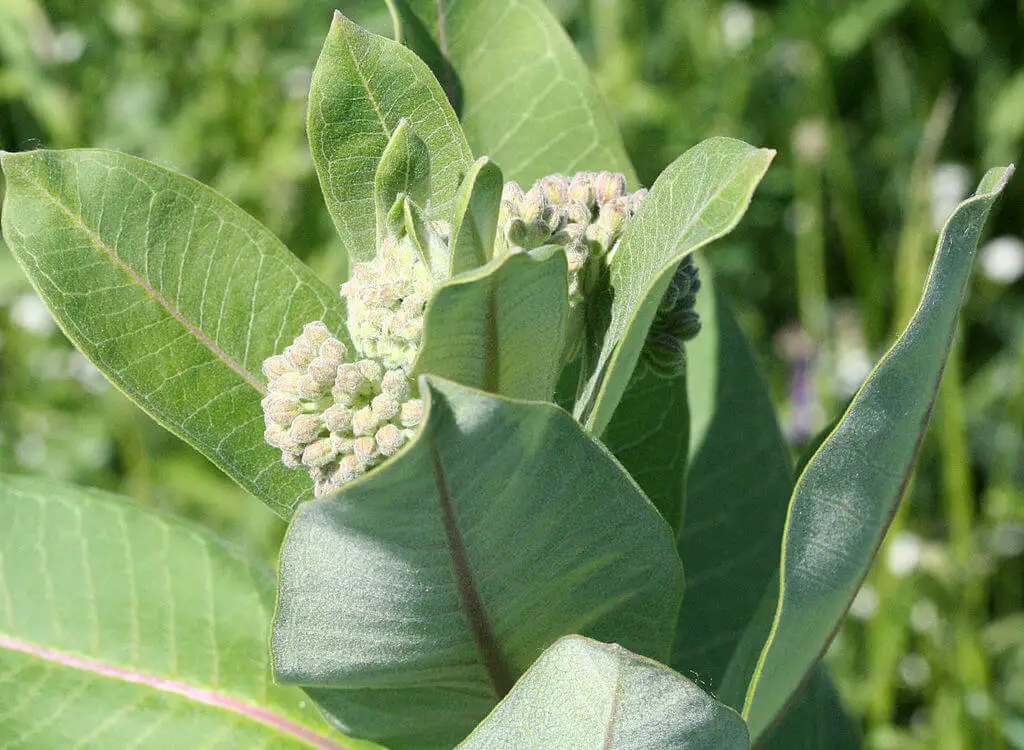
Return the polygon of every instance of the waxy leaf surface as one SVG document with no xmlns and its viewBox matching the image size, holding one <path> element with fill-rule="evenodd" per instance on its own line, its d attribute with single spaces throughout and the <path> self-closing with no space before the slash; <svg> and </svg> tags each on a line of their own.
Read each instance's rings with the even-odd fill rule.
<svg viewBox="0 0 1024 750">
<path fill-rule="evenodd" d="M 432 218 L 449 220 L 453 198 L 463 175 L 472 162 L 472 156 L 453 110 L 427 66 L 407 48 L 396 42 L 370 33 L 337 12 L 311 80 L 307 128 L 310 147 L 326 202 L 348 256 L 356 263 L 372 259 L 376 253 L 375 236 L 376 224 L 373 191 L 378 164 L 400 119 L 406 118 L 429 150 L 431 199 L 427 209 Z"/>
<path fill-rule="evenodd" d="M 469 733 L 551 643 L 565 634 L 581 633 L 660 660 L 668 656 L 682 589 L 682 574 L 670 529 L 620 466 L 563 411 L 551 405 L 510 401 L 431 377 L 420 378 L 421 387 L 429 402 L 423 431 L 394 459 L 332 497 L 304 504 L 293 519 L 282 550 L 278 602 L 272 641 L 276 674 L 285 683 L 303 685 L 348 733 L 380 741 L 394 748 L 450 748 Z"/>
<path fill-rule="evenodd" d="M 680 262 L 689 254 L 727 233 L 739 222 L 756 187 L 775 154 L 772 150 L 758 149 L 735 139 L 714 137 L 692 147 L 664 170 L 628 225 L 611 262 L 610 286 L 605 295 L 589 302 L 585 384 L 574 413 L 592 434 L 600 435 L 611 420 L 636 366 L 643 344 L 667 285 Z"/>
<path fill-rule="evenodd" d="M 921 302 L 905 330 L 869 376 L 840 421 L 802 472 L 791 500 L 784 537 L 779 600 L 773 626 L 748 691 L 744 712 L 755 738 L 764 731 L 821 657 L 871 563 L 907 484 L 935 400 L 979 238 L 987 214 L 1012 173 L 1012 167 L 989 170 L 975 195 L 957 207 L 942 231 Z"/>
<path fill-rule="evenodd" d="M 785 517 L 793 485 L 792 467 L 765 383 L 727 300 L 716 287 L 706 265 L 701 264 L 703 286 L 697 298 L 702 322 L 702 332 L 687 345 L 689 401 L 693 423 L 690 466 L 686 482 L 686 504 L 678 545 L 687 578 L 687 597 L 682 607 L 670 666 L 686 674 L 696 674 L 721 699 L 738 709 L 743 708 L 743 690 L 736 697 L 722 692 L 724 674 L 747 628 L 760 627 L 760 645 L 768 635 L 768 628 L 753 620 L 763 594 L 778 569 Z"/>
<path fill-rule="evenodd" d="M 457 750 L 490 750 L 501 748 L 520 750 L 579 750 L 586 748 L 616 750 L 743 750 L 750 747 L 745 725 L 737 713 L 717 701 L 683 676 L 652 660 L 640 657 L 617 645 L 601 643 L 574 635 L 562 638 L 546 650 L 484 722 L 459 746 Z"/>
<path fill-rule="evenodd" d="M 22 750 L 105 750 L 139 747 L 155 750 L 264 748 L 268 750 L 355 750 L 372 746 L 340 736 L 305 701 L 302 691 L 273 684 L 266 643 L 273 602 L 272 572 L 250 562 L 203 532 L 108 494 L 35 478 L 0 476 L 0 708 L 0 746 Z"/>
<path fill-rule="evenodd" d="M 414 372 L 438 375 L 465 385 L 512 398 L 528 400 L 550 400 L 554 392 L 565 338 L 567 302 L 567 264 L 564 252 L 558 248 L 546 248 L 537 254 L 518 253 L 496 260 L 447 282 L 438 289 L 428 305 L 425 318 L 423 342 Z"/>
<path fill-rule="evenodd" d="M 3 211 L 3 231 L 6 242 L 65 333 L 102 372 L 157 421 L 194 446 L 240 484 L 286 518 L 298 502 L 313 496 L 308 478 L 281 465 L 279 453 L 266 445 L 260 401 L 266 387 L 260 369 L 264 359 L 283 350 L 310 320 L 321 319 L 343 340 L 346 336 L 342 301 L 257 221 L 214 191 L 184 176 L 130 156 L 98 149 L 3 154 L 2 161 L 7 182 Z"/>
<path fill-rule="evenodd" d="M 815 668 L 811 678 L 776 723 L 762 737 L 757 746 L 759 750 L 860 750 L 862 743 L 859 731 L 855 723 L 846 712 L 830 676 L 824 665 L 819 663 Z"/>
<path fill-rule="evenodd" d="M 449 97 L 455 101 L 465 134 L 475 153 L 488 155 L 500 165 L 506 177 L 529 187 L 535 179 L 554 173 L 572 174 L 584 170 L 608 170 L 622 172 L 635 188 L 635 176 L 616 127 L 573 44 L 556 19 L 540 0 L 395 0 L 404 19 L 403 28 L 429 33 L 430 49 L 424 48 L 417 33 L 404 33 L 405 39 L 428 60 L 449 62 L 436 72 Z"/>
</svg>

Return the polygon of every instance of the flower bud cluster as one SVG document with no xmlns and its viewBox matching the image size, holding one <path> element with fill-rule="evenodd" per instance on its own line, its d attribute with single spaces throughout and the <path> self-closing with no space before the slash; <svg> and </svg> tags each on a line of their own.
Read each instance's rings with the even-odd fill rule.
<svg viewBox="0 0 1024 750">
<path fill-rule="evenodd" d="M 695 309 L 696 295 L 701 285 L 698 268 L 690 255 L 680 264 L 673 276 L 659 305 L 654 321 L 649 329 L 642 353 L 642 359 L 656 375 L 667 378 L 676 377 L 684 372 L 686 363 L 685 343 L 697 335 L 701 327 L 700 317 Z"/>
<path fill-rule="evenodd" d="M 525 194 L 516 182 L 509 182 L 504 185 L 499 216 L 499 251 L 512 252 L 535 249 L 544 245 L 555 244 L 565 248 L 570 274 L 570 299 L 576 303 L 581 297 L 581 277 L 588 259 L 609 255 L 645 196 L 646 189 L 627 194 L 624 175 L 610 172 L 582 172 L 570 177 L 558 174 L 541 178 Z"/>
<path fill-rule="evenodd" d="M 266 427 L 264 437 L 270 445 L 281 450 L 284 463 L 290 467 L 306 467 L 313 481 L 316 497 L 324 497 L 399 451 L 422 420 L 423 401 L 415 396 L 415 385 L 402 367 L 388 369 L 378 359 L 366 358 L 352 361 L 345 345 L 333 337 L 321 320 L 306 324 L 303 331 L 283 353 L 269 358 L 264 362 L 263 371 L 268 381 L 268 393 L 262 402 Z"/>
<path fill-rule="evenodd" d="M 341 294 L 347 300 L 348 312 L 347 324 L 354 344 L 364 356 L 379 360 L 387 369 L 410 368 L 417 354 L 422 336 L 424 310 L 433 286 L 431 274 L 411 239 L 407 236 L 400 239 L 385 238 L 375 259 L 354 265 L 350 279 L 341 286 Z"/>
</svg>

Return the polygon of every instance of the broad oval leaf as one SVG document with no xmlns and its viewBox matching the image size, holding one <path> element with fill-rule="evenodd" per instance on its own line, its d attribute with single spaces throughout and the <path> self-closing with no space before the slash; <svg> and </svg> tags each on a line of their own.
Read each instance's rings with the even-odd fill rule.
<svg viewBox="0 0 1024 750">
<path fill-rule="evenodd" d="M 588 747 L 612 750 L 746 750 L 750 745 L 744 722 L 736 712 L 724 706 L 687 679 L 657 662 L 638 656 L 617 645 L 601 643 L 574 635 L 561 638 L 544 653 L 481 725 L 459 746 L 457 750 L 493 750 L 500 747 L 518 750 L 581 750 Z"/>
<path fill-rule="evenodd" d="M 567 263 L 565 253 L 559 248 L 544 248 L 537 254 L 517 253 L 495 260 L 476 270 L 465 273 L 445 283 L 435 292 L 425 311 L 423 342 L 413 371 L 438 375 L 465 385 L 512 398 L 546 401 L 552 398 L 559 371 L 566 332 L 567 290 Z"/>
<path fill-rule="evenodd" d="M 394 0 L 405 26 L 426 30 L 433 43 L 428 51 L 416 44 L 425 59 L 436 61 L 444 67 L 437 73 L 451 99 L 457 102 L 461 124 L 471 146 L 478 154 L 487 154 L 501 165 L 506 177 L 527 185 L 548 174 L 608 170 L 622 172 L 633 185 L 637 180 L 614 122 L 591 79 L 590 73 L 555 17 L 540 0 L 457 0 Z M 422 35 L 406 33 L 406 40 L 415 45 Z"/>
<path fill-rule="evenodd" d="M 373 191 L 377 166 L 400 119 L 407 118 L 429 150 L 431 203 L 425 207 L 433 218 L 449 218 L 453 198 L 463 175 L 472 162 L 472 155 L 452 108 L 427 66 L 403 45 L 362 29 L 337 11 L 311 81 L 307 127 L 311 152 L 328 208 L 352 263 L 367 261 L 374 257 L 376 224 Z"/>
<path fill-rule="evenodd" d="M 451 748 L 479 722 L 548 645 L 563 635 L 579 632 L 661 660 L 668 655 L 682 589 L 682 574 L 670 530 L 626 472 L 564 412 L 555 406 L 502 399 L 431 376 L 419 379 L 428 403 L 423 431 L 395 459 L 332 497 L 304 504 L 294 518 L 282 547 L 278 604 L 272 639 L 276 675 L 285 683 L 304 685 L 345 731 L 399 748 Z"/>
<path fill-rule="evenodd" d="M 1012 173 L 1012 167 L 989 170 L 975 195 L 959 206 L 943 228 L 920 305 L 903 333 L 874 369 L 829 437 L 823 442 L 798 479 L 789 508 L 783 543 L 780 594 L 773 626 L 749 688 L 744 711 L 754 738 L 763 732 L 820 658 L 869 568 L 908 481 L 939 386 L 982 227 L 990 209 Z"/>
<path fill-rule="evenodd" d="M 755 618 L 763 593 L 778 570 L 782 535 L 794 478 L 789 454 L 777 422 L 767 386 L 727 299 L 716 286 L 707 266 L 701 264 L 702 285 L 697 308 L 702 320 L 702 331 L 688 346 L 687 387 L 693 420 L 691 457 L 686 482 L 686 505 L 677 545 L 687 573 L 687 598 L 682 607 L 670 666 L 686 674 L 695 674 L 722 700 L 737 709 L 742 708 L 746 684 L 735 694 L 724 691 L 724 677 L 747 628 L 759 628 L 759 650 L 769 630 Z"/>
<path fill-rule="evenodd" d="M 863 744 L 856 724 L 846 712 L 834 684 L 825 666 L 819 663 L 815 668 L 811 678 L 795 697 L 780 718 L 762 737 L 757 746 L 761 750 L 860 750 Z"/>
<path fill-rule="evenodd" d="M 376 747 L 340 736 L 304 701 L 302 691 L 273 684 L 266 643 L 273 601 L 273 575 L 206 534 L 108 494 L 34 478 L 0 476 L 0 674 L 0 746 L 24 750 L 146 748 L 204 747 L 210 750 L 248 748 L 347 750 Z"/>
<path fill-rule="evenodd" d="M 398 235 L 401 225 L 389 227 L 389 216 L 395 205 L 400 194 L 423 208 L 429 202 L 431 181 L 429 151 L 421 138 L 417 135 L 407 119 L 402 118 L 396 127 L 380 159 L 375 176 L 374 193 L 376 220 L 376 237 L 378 244 L 387 236 Z"/>
<path fill-rule="evenodd" d="M 593 435 L 600 435 L 609 423 L 631 377 L 658 306 L 675 269 L 686 256 L 730 231 L 740 221 L 755 189 L 774 156 L 775 151 L 755 148 L 739 140 L 715 136 L 700 143 L 679 157 L 658 177 L 634 218 L 630 221 L 612 260 L 608 296 L 591 301 L 588 316 L 586 381 L 574 413 Z"/>
<path fill-rule="evenodd" d="M 128 155 L 100 150 L 68 150 L 2 154 L 2 164 L 7 181 L 3 215 L 3 237 L 64 332 L 107 377 L 158 422 L 194 446 L 240 484 L 286 518 L 298 502 L 313 496 L 308 478 L 283 466 L 278 453 L 265 444 L 260 400 L 265 388 L 261 373 L 262 360 L 282 350 L 309 320 L 322 319 L 339 337 L 346 337 L 343 302 L 258 222 L 222 196 L 189 178 Z"/>
</svg>

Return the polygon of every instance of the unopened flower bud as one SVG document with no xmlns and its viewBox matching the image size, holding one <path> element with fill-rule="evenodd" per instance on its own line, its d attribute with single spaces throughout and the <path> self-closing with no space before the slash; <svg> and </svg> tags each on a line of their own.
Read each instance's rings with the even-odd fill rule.
<svg viewBox="0 0 1024 750">
<path fill-rule="evenodd" d="M 282 463 L 289 468 L 297 468 L 302 466 L 301 454 L 294 453 L 287 451 L 282 451 Z"/>
<path fill-rule="evenodd" d="M 345 363 L 338 366 L 334 389 L 348 395 L 354 395 L 358 393 L 364 384 L 364 378 L 357 365 L 352 363 Z"/>
<path fill-rule="evenodd" d="M 330 438 L 323 438 L 307 445 L 302 454 L 301 461 L 303 465 L 313 468 L 318 468 L 326 465 L 332 461 L 336 456 L 333 443 Z"/>
<path fill-rule="evenodd" d="M 292 366 L 303 369 L 307 367 L 317 353 L 307 344 L 300 343 L 293 344 L 285 349 L 285 356 Z"/>
<path fill-rule="evenodd" d="M 389 395 L 397 401 L 401 402 L 408 398 L 410 390 L 410 382 L 403 370 L 395 369 L 385 373 L 381 382 L 381 388 L 382 392 Z"/>
<path fill-rule="evenodd" d="M 267 417 L 278 425 L 287 426 L 300 414 L 301 406 L 299 399 L 289 394 L 273 392 L 262 400 L 261 404 Z"/>
<path fill-rule="evenodd" d="M 546 213 L 548 206 L 547 201 L 543 193 L 538 188 L 532 188 L 525 196 L 520 206 L 519 214 L 523 221 L 529 225 L 538 223 L 541 224 L 545 223 Z"/>
<path fill-rule="evenodd" d="M 281 377 L 287 372 L 291 371 L 292 367 L 288 360 L 282 355 L 275 355 L 265 360 L 263 364 L 263 372 L 266 378 L 272 383 Z"/>
<path fill-rule="evenodd" d="M 351 410 L 339 404 L 333 404 L 323 412 L 323 417 L 326 428 L 333 433 L 338 433 L 345 432 L 351 429 L 352 415 Z"/>
<path fill-rule="evenodd" d="M 621 198 L 608 202 L 604 203 L 601 207 L 597 223 L 603 228 L 609 232 L 616 235 L 620 233 L 624 228 L 628 220 L 630 215 L 627 201 Z"/>
<path fill-rule="evenodd" d="M 380 455 L 374 438 L 368 436 L 359 438 L 354 441 L 353 454 L 363 466 L 368 466 L 374 462 Z"/>
<path fill-rule="evenodd" d="M 320 357 L 329 363 L 335 366 L 341 363 L 348 355 L 347 347 L 337 339 L 332 338 L 328 338 L 320 345 Z"/>
<path fill-rule="evenodd" d="M 300 444 L 306 444 L 312 442 L 319 435 L 322 430 L 322 424 L 319 416 L 311 414 L 300 414 L 292 423 L 288 433 L 290 438 Z"/>
<path fill-rule="evenodd" d="M 352 431 L 354 435 L 358 437 L 371 435 L 375 432 L 379 425 L 379 421 L 374 414 L 371 407 L 367 406 L 355 412 L 352 418 Z"/>
<path fill-rule="evenodd" d="M 378 430 L 374 438 L 382 455 L 389 457 L 394 455 L 399 451 L 406 441 L 405 435 L 393 424 L 386 424 Z"/>
<path fill-rule="evenodd" d="M 524 194 L 520 186 L 515 181 L 508 181 L 503 186 L 501 200 L 509 203 L 514 206 L 518 206 L 524 198 Z"/>
<path fill-rule="evenodd" d="M 384 372 L 384 367 L 378 362 L 371 359 L 363 359 L 356 363 L 360 373 L 366 381 L 374 385 L 380 385 Z"/>
<path fill-rule="evenodd" d="M 543 178 L 537 183 L 549 203 L 559 205 L 565 203 L 568 198 L 569 180 L 566 176 L 559 174 L 555 174 Z"/>
<path fill-rule="evenodd" d="M 594 205 L 596 199 L 596 195 L 594 183 L 594 174 L 590 172 L 582 172 L 574 175 L 570 183 L 568 191 L 568 199 L 572 201 L 578 201 L 589 209 Z"/>
<path fill-rule="evenodd" d="M 373 398 L 371 405 L 372 411 L 379 424 L 390 420 L 399 414 L 400 408 L 400 404 L 396 400 L 386 393 L 381 393 Z"/>
<path fill-rule="evenodd" d="M 626 194 L 626 183 L 624 175 L 607 171 L 603 171 L 597 175 L 595 187 L 596 198 L 599 203 L 606 203 Z"/>
<path fill-rule="evenodd" d="M 311 375 L 307 374 L 300 377 L 296 385 L 296 392 L 302 398 L 307 400 L 314 401 L 326 393 L 329 388 L 323 388 Z"/>
<path fill-rule="evenodd" d="M 365 473 L 365 468 L 361 462 L 352 453 L 343 457 L 340 461 L 337 469 L 332 478 L 339 486 L 351 481 Z"/>
<path fill-rule="evenodd" d="M 337 363 L 332 363 L 321 355 L 313 359 L 308 368 L 308 376 L 315 382 L 319 389 L 324 391 L 329 390 L 335 380 L 337 372 Z"/>
<path fill-rule="evenodd" d="M 526 222 L 518 217 L 511 219 L 506 229 L 505 234 L 507 243 L 511 246 L 522 246 L 528 243 L 529 232 Z"/>
<path fill-rule="evenodd" d="M 400 411 L 399 420 L 402 425 L 407 428 L 411 428 L 420 424 L 423 414 L 423 401 L 420 399 L 412 399 L 403 403 Z"/>
<path fill-rule="evenodd" d="M 583 225 L 589 223 L 592 219 L 591 209 L 586 206 L 583 202 L 576 200 L 571 200 L 566 204 L 565 209 L 566 219 L 569 224 Z"/>
<path fill-rule="evenodd" d="M 330 337 L 330 333 L 325 324 L 321 321 L 317 320 L 306 324 L 303 328 L 303 335 L 310 346 L 314 349 L 319 349 L 324 342 Z"/>
</svg>

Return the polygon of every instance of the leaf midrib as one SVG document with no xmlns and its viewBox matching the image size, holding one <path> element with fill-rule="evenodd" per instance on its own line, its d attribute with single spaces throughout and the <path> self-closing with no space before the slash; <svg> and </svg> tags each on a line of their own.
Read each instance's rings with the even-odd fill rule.
<svg viewBox="0 0 1024 750">
<path fill-rule="evenodd" d="M 0 633 L 0 649 L 19 653 L 51 663 L 61 667 L 83 671 L 97 676 L 124 682 L 179 696 L 196 703 L 233 713 L 260 724 L 318 750 L 349 750 L 349 746 L 344 745 L 297 722 L 263 707 L 251 704 L 241 699 L 203 687 L 175 680 L 113 666 L 99 661 L 52 649 L 46 648 Z"/>
<path fill-rule="evenodd" d="M 93 243 L 113 261 L 147 294 L 162 307 L 217 358 L 239 375 L 262 396 L 267 392 L 261 382 L 243 366 L 239 364 L 197 326 L 187 319 L 182 312 L 169 302 L 147 281 L 140 275 L 112 248 L 92 229 L 54 194 L 24 169 L 22 173 L 28 181 L 57 206 Z"/>
</svg>

